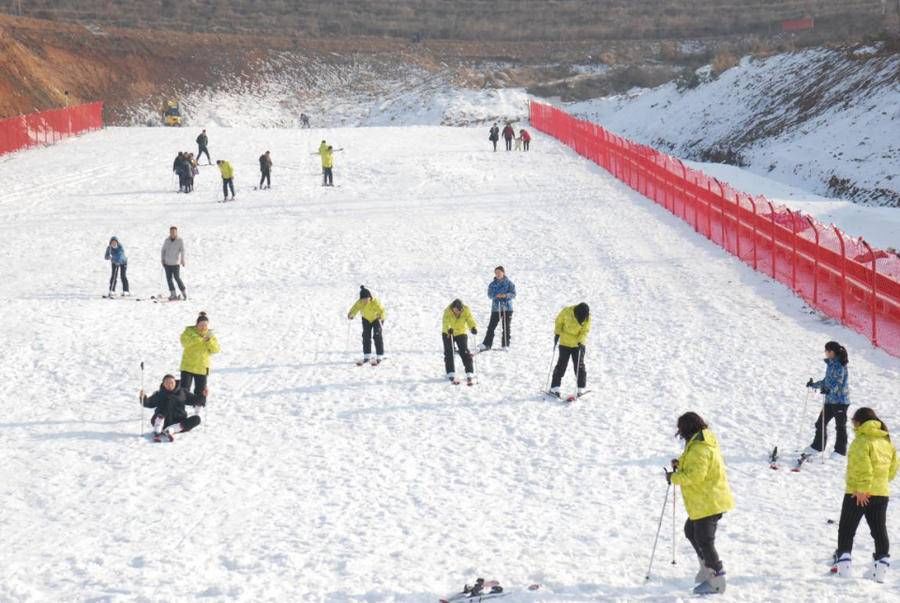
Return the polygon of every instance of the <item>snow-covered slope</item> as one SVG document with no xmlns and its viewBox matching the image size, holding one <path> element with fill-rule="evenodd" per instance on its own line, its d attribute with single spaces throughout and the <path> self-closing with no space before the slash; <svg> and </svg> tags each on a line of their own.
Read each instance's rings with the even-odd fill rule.
<svg viewBox="0 0 900 603">
<path fill-rule="evenodd" d="M 691 408 L 706 416 L 722 443 L 738 505 L 719 528 L 719 546 L 729 573 L 728 601 L 894 601 L 900 581 L 892 574 L 887 584 L 829 579 L 825 563 L 833 549 L 844 478 L 841 461 L 814 462 L 800 474 L 770 471 L 764 458 L 772 444 L 789 449 L 810 439 L 817 397 L 804 407 L 805 381 L 822 373 L 822 343 L 837 338 L 849 347 L 854 404 L 875 406 L 892 428 L 900 423 L 895 401 L 900 365 L 859 336 L 810 312 L 795 297 L 694 234 L 689 227 L 550 139 L 537 135 L 531 153 L 491 153 L 483 129 L 422 127 L 299 131 L 209 128 L 212 155 L 235 163 L 238 202 L 218 205 L 219 175 L 204 166 L 193 195 L 175 195 L 169 167 L 176 150 L 190 147 L 194 132 L 157 128 L 110 129 L 0 161 L 5 190 L 0 206 L 0 333 L 0 381 L 1 600 L 432 601 L 478 576 L 495 577 L 507 586 L 541 582 L 543 590 L 509 599 L 526 601 L 675 600 L 688 595 L 696 561 L 676 528 L 677 566 L 670 565 L 672 518 L 667 511 L 653 581 L 643 583 L 665 485 L 661 467 L 679 451 L 673 436 L 676 415 Z M 139 440 L 139 362 L 145 362 L 148 389 L 179 365 L 179 332 L 206 310 L 223 348 L 214 361 L 203 425 L 166 446 Z M 439 330 L 442 310 L 457 295 L 470 304 L 483 329 L 487 316 L 486 281 L 501 262 L 518 286 L 511 352 L 478 355 L 479 386 L 454 388 L 443 380 Z M 590 302 L 595 318 L 586 356 L 592 395 L 567 408 L 542 399 L 556 311 L 581 299 Z M 125 244 L 133 291 L 140 298 L 164 290 L 158 249 L 171 224 L 178 225 L 187 245 L 188 303 L 99 299 L 109 277 L 102 251 L 113 233 Z M 360 326 L 344 318 L 363 282 L 387 305 L 386 340 L 389 358 L 380 368 L 355 368 Z M 336 156 L 335 189 L 321 189 L 314 149 L 322 137 L 346 150 Z M 257 155 L 271 149 L 275 164 L 272 191 L 254 191 Z M 861 565 L 873 548 L 863 527 L 854 550 Z M 889 531 L 900 531 L 900 513 L 889 512 Z"/>
<path fill-rule="evenodd" d="M 616 133 L 665 149 L 681 157 L 695 159 L 712 156 L 740 157 L 752 171 L 817 193 L 885 205 L 900 206 L 900 147 L 896 134 L 900 129 L 900 54 L 887 52 L 878 46 L 844 50 L 816 49 L 756 59 L 748 57 L 710 82 L 680 92 L 675 82 L 650 90 L 637 90 L 628 95 L 571 104 L 569 111 L 598 122 Z"/>
</svg>

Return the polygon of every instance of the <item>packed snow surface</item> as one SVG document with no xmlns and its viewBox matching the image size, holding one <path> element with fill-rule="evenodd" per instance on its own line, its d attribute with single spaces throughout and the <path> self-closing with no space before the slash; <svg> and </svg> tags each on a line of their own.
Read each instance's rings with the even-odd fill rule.
<svg viewBox="0 0 900 603">
<path fill-rule="evenodd" d="M 552 140 L 537 134 L 531 153 L 491 152 L 484 128 L 389 128 L 329 130 L 209 129 L 212 156 L 233 161 L 239 200 L 221 205 L 217 168 L 203 166 L 193 195 L 176 194 L 170 167 L 176 151 L 191 148 L 196 131 L 155 128 L 111 129 L 0 159 L 0 271 L 2 312 L 0 463 L 0 600 L 111 600 L 380 601 L 431 602 L 482 575 L 512 588 L 540 582 L 542 589 L 508 598 L 523 601 L 675 600 L 689 596 L 697 563 L 679 528 L 685 517 L 679 495 L 673 556 L 671 505 L 666 510 L 653 578 L 643 580 L 666 487 L 661 467 L 680 452 L 673 430 L 677 414 L 693 408 L 707 418 L 722 443 L 738 507 L 720 524 L 718 545 L 730 578 L 724 601 L 896 601 L 896 572 L 882 586 L 860 578 L 873 546 L 864 525 L 857 534 L 855 580 L 827 577 L 843 489 L 844 462 L 815 460 L 800 473 L 770 470 L 766 458 L 772 445 L 787 451 L 809 442 L 819 396 L 804 404 L 806 379 L 823 375 L 822 344 L 836 338 L 849 348 L 853 403 L 876 407 L 891 428 L 900 425 L 895 403 L 900 364 L 851 331 L 811 312 L 785 288 L 744 266 L 665 211 Z M 179 334 L 204 309 L 223 349 L 214 359 L 203 425 L 168 445 L 141 440 L 140 365 L 144 361 L 148 391 L 180 364 Z M 471 305 L 483 332 L 488 316 L 486 285 L 498 263 L 518 286 L 511 352 L 478 355 L 479 385 L 455 387 L 444 381 L 439 332 L 442 311 L 455 296 Z M 591 395 L 569 406 L 543 400 L 555 315 L 562 306 L 585 300 L 594 318 L 586 355 Z M 363 283 L 386 305 L 387 362 L 357 369 L 360 324 L 345 319 Z M 156 304 L 146 298 L 165 290 L 158 252 L 169 226 L 178 224 L 186 245 L 188 302 Z M 144 301 L 101 299 L 109 274 L 102 252 L 113 234 L 125 245 L 133 294 Z M 315 149 L 322 138 L 345 150 L 335 155 L 335 189 L 322 189 Z M 257 156 L 268 149 L 274 158 L 273 189 L 255 192 Z M 900 512 L 889 512 L 889 532 L 897 539 Z"/>
</svg>

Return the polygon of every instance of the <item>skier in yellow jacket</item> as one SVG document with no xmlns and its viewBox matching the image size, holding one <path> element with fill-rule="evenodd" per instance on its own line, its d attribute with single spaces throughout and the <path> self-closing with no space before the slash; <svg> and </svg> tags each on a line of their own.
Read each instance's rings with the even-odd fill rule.
<svg viewBox="0 0 900 603">
<path fill-rule="evenodd" d="M 475 373 L 472 355 L 468 347 L 468 333 L 477 334 L 477 324 L 468 306 L 464 305 L 461 300 L 456 299 L 444 310 L 442 325 L 442 334 L 445 368 L 448 380 L 454 384 L 459 384 L 459 380 L 455 375 L 454 352 L 454 345 L 464 365 L 467 379 L 467 385 L 475 385 Z"/>
<path fill-rule="evenodd" d="M 577 395 L 581 396 L 585 392 L 587 376 L 584 361 L 585 345 L 591 325 L 589 306 L 583 302 L 576 305 L 566 307 L 560 311 L 555 320 L 554 337 L 554 346 L 558 345 L 559 355 L 557 363 L 553 372 L 550 390 L 550 394 L 560 398 L 560 386 L 568 364 L 571 359 L 577 377 Z"/>
<path fill-rule="evenodd" d="M 884 582 L 890 564 L 888 535 L 886 525 L 886 514 L 890 492 L 889 482 L 896 477 L 898 466 L 896 450 L 892 443 L 886 426 L 871 408 L 862 407 L 856 410 L 852 418 L 855 437 L 848 450 L 845 494 L 843 500 L 838 532 L 838 546 L 834 556 L 832 572 L 844 577 L 851 577 L 851 554 L 856 531 L 861 519 L 865 517 L 874 541 L 873 565 L 867 576 L 880 583 Z"/>
<path fill-rule="evenodd" d="M 358 300 L 350 309 L 348 313 L 348 320 L 353 320 L 357 314 L 361 313 L 362 327 L 363 358 L 356 363 L 358 367 L 370 362 L 373 367 L 379 365 L 384 357 L 384 351 L 382 329 L 382 324 L 386 317 L 385 309 L 379 300 L 373 297 L 371 293 L 366 287 L 361 285 Z M 371 356 L 372 339 L 374 338 L 376 357 Z"/>
<path fill-rule="evenodd" d="M 181 335 L 180 340 L 184 349 L 180 368 L 181 372 L 180 387 L 190 392 L 192 382 L 194 386 L 194 393 L 199 396 L 203 396 L 206 389 L 210 365 L 210 356 L 219 352 L 220 348 L 216 337 L 208 327 L 208 318 L 205 312 L 200 312 L 195 325 L 186 327 Z"/>
<path fill-rule="evenodd" d="M 705 422 L 697 413 L 687 412 L 679 417 L 677 423 L 677 433 L 685 442 L 684 452 L 679 459 L 672 461 L 673 472 L 666 475 L 671 484 L 681 486 L 684 503 L 688 516 L 683 529 L 698 557 L 700 569 L 695 579 L 694 594 L 707 594 L 724 593 L 726 585 L 724 568 L 715 547 L 715 536 L 717 525 L 723 514 L 734 508 L 733 496 L 727 479 L 724 461 L 716 438 Z"/>
<path fill-rule="evenodd" d="M 227 160 L 218 160 L 216 162 L 221 174 L 223 185 L 223 193 L 224 197 L 223 201 L 227 201 L 229 189 L 230 189 L 232 201 L 234 199 L 235 195 L 233 182 L 234 172 L 232 165 Z"/>
<path fill-rule="evenodd" d="M 333 186 L 333 176 L 332 172 L 333 166 L 333 153 L 343 150 L 341 149 L 335 149 L 324 140 L 323 140 L 317 152 L 312 155 L 319 155 L 321 159 L 323 174 L 323 186 Z"/>
</svg>

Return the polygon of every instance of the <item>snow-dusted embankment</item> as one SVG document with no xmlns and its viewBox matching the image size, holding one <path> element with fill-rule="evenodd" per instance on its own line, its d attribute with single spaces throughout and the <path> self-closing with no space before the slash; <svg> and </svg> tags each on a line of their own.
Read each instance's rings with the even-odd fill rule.
<svg viewBox="0 0 900 603">
<path fill-rule="evenodd" d="M 798 299 L 695 234 L 691 228 L 546 137 L 537 136 L 531 153 L 490 153 L 484 129 L 394 128 L 297 131 L 210 128 L 210 149 L 235 164 L 238 202 L 216 205 L 220 190 L 216 168 L 203 167 L 193 195 L 175 195 L 169 167 L 176 149 L 191 147 L 194 132 L 155 128 L 111 129 L 0 161 L 5 190 L 0 206 L 0 304 L 1 455 L 0 600 L 106 600 L 387 601 L 428 602 L 481 574 L 511 585 L 541 582 L 545 587 L 521 601 L 673 600 L 687 595 L 695 568 L 690 547 L 677 535 L 678 566 L 669 565 L 671 520 L 667 513 L 653 582 L 643 578 L 665 486 L 661 466 L 679 452 L 672 436 L 676 414 L 694 408 L 709 420 L 723 444 L 738 505 L 719 528 L 719 544 L 730 577 L 728 601 L 893 600 L 899 582 L 834 581 L 824 575 L 835 538 L 843 481 L 842 462 L 813 463 L 800 474 L 770 471 L 764 458 L 772 444 L 790 448 L 810 437 L 817 398 L 802 415 L 805 380 L 822 372 L 821 344 L 837 338 L 850 348 L 853 403 L 873 405 L 893 427 L 899 363 L 854 334 L 807 311 Z M 178 334 L 202 309 L 208 312 L 223 349 L 212 366 L 210 402 L 200 428 L 166 446 L 139 440 L 138 365 L 145 361 L 148 389 L 179 364 Z M 442 309 L 457 295 L 471 305 L 483 329 L 488 309 L 485 288 L 496 264 L 504 264 L 518 287 L 511 352 L 478 355 L 479 386 L 455 388 L 442 379 L 439 327 Z M 569 408 L 545 401 L 538 393 L 546 375 L 556 311 L 581 299 L 590 302 L 595 317 L 586 356 L 592 395 Z M 187 246 L 188 303 L 100 300 L 109 275 L 102 251 L 113 233 L 125 243 L 133 292 L 142 297 L 164 290 L 158 248 L 171 224 L 179 225 Z M 344 317 L 362 282 L 386 303 L 388 362 L 377 368 L 355 368 L 359 326 Z M 321 189 L 314 150 L 321 138 L 346 149 L 336 156 L 336 189 Z M 257 156 L 268 148 L 275 160 L 272 191 L 254 191 Z M 862 563 L 873 549 L 863 527 L 854 552 Z M 900 513 L 890 513 L 889 532 L 900 531 Z"/>
</svg>

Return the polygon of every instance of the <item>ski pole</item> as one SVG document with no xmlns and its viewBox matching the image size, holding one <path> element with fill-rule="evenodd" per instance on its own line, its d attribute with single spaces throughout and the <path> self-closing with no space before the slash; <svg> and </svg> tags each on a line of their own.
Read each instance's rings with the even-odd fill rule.
<svg viewBox="0 0 900 603">
<path fill-rule="evenodd" d="M 140 364 L 141 378 L 141 398 L 140 402 L 141 406 L 140 427 L 140 432 L 142 438 L 143 436 L 144 407 L 143 402 L 144 380 L 144 363 L 142 360 Z"/>
<path fill-rule="evenodd" d="M 821 414 L 821 444 L 822 448 L 821 455 L 821 463 L 824 464 L 825 462 L 825 453 L 827 437 L 826 430 L 825 418 L 826 410 L 826 405 L 825 398 L 823 395 L 822 401 L 823 399 Z"/>
<path fill-rule="evenodd" d="M 672 507 L 672 558 L 671 565 L 677 565 L 676 558 L 676 517 L 677 487 L 672 487 L 672 498 L 673 502 Z"/>
<path fill-rule="evenodd" d="M 545 390 L 548 391 L 550 390 L 551 378 L 553 367 L 553 362 L 556 354 L 557 346 L 557 342 L 554 338 L 554 340 L 548 371 Z"/>
<path fill-rule="evenodd" d="M 474 342 L 469 344 L 470 349 L 468 351 L 469 356 L 471 359 L 472 365 L 472 369 L 473 374 L 477 375 L 476 355 L 472 353 L 472 349 L 476 349 L 477 345 L 477 335 L 471 335 L 471 342 Z"/>
<path fill-rule="evenodd" d="M 797 442 L 798 450 L 802 451 L 804 448 L 802 444 L 802 433 L 803 425 L 800 421 L 798 427 L 798 431 Z M 806 413 L 808 409 L 808 405 L 812 391 L 808 386 L 804 404 L 802 417 L 806 417 Z"/>
<path fill-rule="evenodd" d="M 672 484 L 668 482 L 665 494 L 664 503 L 662 508 L 652 549 L 651 556 L 645 580 L 649 581 L 655 556 L 659 535 L 661 530 L 661 526 L 669 496 L 669 492 Z M 666 471 L 664 467 L 664 471 Z"/>
<path fill-rule="evenodd" d="M 350 354 L 350 344 L 352 324 L 352 318 L 347 320 L 347 332 L 345 346 L 345 353 Z"/>
<path fill-rule="evenodd" d="M 576 397 L 579 387 L 580 389 L 580 378 L 582 366 L 583 358 L 583 346 L 579 345 L 578 347 L 578 351 L 576 354 L 576 367 L 575 371 L 576 381 Z"/>
</svg>

